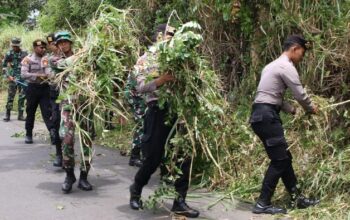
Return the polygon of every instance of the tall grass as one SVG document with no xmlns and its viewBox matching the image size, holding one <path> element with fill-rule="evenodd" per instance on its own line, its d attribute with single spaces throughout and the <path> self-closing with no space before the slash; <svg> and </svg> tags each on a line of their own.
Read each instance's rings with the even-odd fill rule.
<svg viewBox="0 0 350 220">
<path fill-rule="evenodd" d="M 229 94 L 225 93 L 232 103 L 230 111 L 225 118 L 226 127 L 221 130 L 222 141 L 212 157 L 205 160 L 194 160 L 193 175 L 196 180 L 213 189 L 219 188 L 228 191 L 228 198 L 234 196 L 254 201 L 259 193 L 261 182 L 269 161 L 260 142 L 249 126 L 248 120 L 256 86 L 263 66 L 280 55 L 282 42 L 288 34 L 297 33 L 303 34 L 313 42 L 313 47 L 307 54 L 305 61 L 298 67 L 304 84 L 313 91 L 312 99 L 321 107 L 320 115 L 307 116 L 301 111 L 294 117 L 282 115 L 287 137 L 294 159 L 294 164 L 301 186 L 306 194 L 321 198 L 321 205 L 310 209 L 292 211 L 289 215 L 301 219 L 348 219 L 350 211 L 349 187 L 350 183 L 349 171 L 350 167 L 350 126 L 349 103 L 332 107 L 328 106 L 350 99 L 349 87 L 350 83 L 350 52 L 349 48 L 350 34 L 349 26 L 350 20 L 350 2 L 337 0 L 309 0 L 291 1 L 281 0 L 259 1 L 241 0 L 241 10 L 231 15 L 235 17 L 224 21 L 220 11 L 229 11 L 230 4 L 219 10 L 219 1 L 206 0 L 204 1 L 190 1 L 188 8 L 193 8 L 191 16 L 196 18 L 204 30 L 203 36 L 204 42 L 201 51 L 210 58 L 210 63 L 216 72 L 220 73 Z M 80 43 L 85 46 L 85 56 L 80 56 L 81 63 L 74 69 L 81 74 L 80 86 L 72 85 L 82 89 L 77 92 L 85 93 L 91 103 L 106 95 L 98 106 L 104 106 L 97 111 L 111 108 L 110 101 L 114 100 L 112 91 L 106 91 L 107 86 L 103 82 L 110 84 L 110 79 L 121 74 L 105 71 L 108 66 L 102 60 L 94 58 L 102 53 L 99 48 L 106 52 L 102 57 L 109 61 L 121 60 L 112 53 L 118 45 L 113 44 L 119 35 L 108 35 L 108 48 L 98 37 L 104 31 L 109 31 L 108 20 L 113 18 L 108 16 L 107 23 L 103 22 L 100 30 L 96 24 L 91 25 L 90 30 L 93 34 L 89 41 Z M 0 48 L 8 47 L 9 39 L 19 33 L 23 38 L 24 47 L 29 50 L 31 41 L 26 39 L 32 33 L 18 27 L 8 27 L 7 31 L 0 31 Z M 161 7 L 163 1 L 155 0 L 146 5 L 144 0 L 134 1 L 139 3 L 141 9 L 133 11 L 136 17 L 149 19 L 150 13 L 165 14 Z M 275 199 L 285 205 L 288 199 L 282 186 L 278 186 Z M 96 75 L 95 62 L 101 62 L 100 69 L 104 73 Z M 145 19 L 135 23 L 145 25 Z M 144 25 L 137 28 L 144 31 Z M 178 1 L 170 1 L 173 6 Z M 87 86 L 81 86 L 83 82 L 87 82 Z M 144 33 L 153 32 L 145 29 Z M 184 22 L 189 18 L 184 16 Z"/>
<path fill-rule="evenodd" d="M 237 24 L 232 23 L 228 29 L 227 22 L 219 22 L 221 18 L 217 15 L 214 4 L 209 5 L 212 1 L 191 2 L 192 6 L 196 6 L 198 20 L 205 29 L 202 51 L 210 56 L 214 69 L 222 73 L 225 85 L 232 92 L 226 95 L 232 99 L 230 118 L 225 122 L 227 126 L 222 131 L 223 141 L 214 156 L 215 161 L 195 161 L 193 174 L 195 178 L 213 189 L 220 188 L 228 191 L 228 198 L 232 195 L 254 201 L 259 194 L 261 183 L 269 161 L 260 141 L 252 131 L 248 122 L 255 91 L 262 67 L 279 56 L 283 40 L 290 34 L 302 34 L 308 39 L 312 41 L 313 47 L 307 54 L 303 62 L 298 68 L 302 81 L 306 86 L 314 101 L 321 109 L 320 115 L 306 116 L 301 109 L 295 117 L 282 114 L 287 138 L 293 155 L 295 168 L 301 187 L 305 194 L 321 198 L 321 204 L 315 208 L 291 211 L 290 215 L 299 219 L 347 219 L 350 211 L 349 189 L 350 147 L 350 131 L 349 102 L 350 68 L 349 41 L 350 1 L 330 1 L 308 0 L 296 1 L 274 0 L 263 2 L 243 0 Z M 275 198 L 278 202 L 286 205 L 288 198 L 283 187 L 279 186 Z M 227 72 L 230 68 L 219 68 L 227 65 L 228 60 L 232 66 L 232 72 Z M 246 10 L 248 6 L 257 10 L 250 14 Z M 335 103 L 344 103 L 341 105 L 331 105 Z M 232 57 L 224 59 L 230 53 Z"/>
<path fill-rule="evenodd" d="M 16 37 L 21 38 L 22 42 L 22 47 L 24 50 L 31 51 L 32 47 L 32 43 L 35 39 L 40 38 L 40 39 L 45 38 L 44 34 L 41 30 L 37 29 L 31 31 L 27 31 L 23 26 L 19 25 L 10 25 L 12 26 L 1 27 L 0 30 L 0 50 L 2 54 L 7 52 L 6 51 L 10 48 L 10 44 L 11 38 Z"/>
<path fill-rule="evenodd" d="M 32 49 L 32 43 L 35 39 L 40 38 L 44 38 L 44 34 L 41 30 L 35 29 L 37 30 L 27 31 L 23 26 L 19 25 L 12 25 L 10 26 L 0 27 L 0 59 L 2 63 L 3 58 L 7 51 L 11 49 L 10 44 L 12 38 L 15 37 L 21 38 L 22 42 L 22 49 L 27 51 L 30 53 Z M 0 82 L 0 90 L 2 90 L 6 88 L 7 84 L 3 77 L 1 77 Z"/>
<path fill-rule="evenodd" d="M 76 42 L 80 45 L 78 52 L 67 60 L 71 59 L 72 63 L 66 70 L 57 75 L 56 80 L 61 87 L 60 100 L 69 99 L 73 96 L 77 98 L 73 102 L 74 121 L 76 120 L 77 131 L 84 136 L 79 136 L 80 143 L 89 139 L 87 132 L 84 128 L 78 126 L 87 121 L 94 121 L 96 128 L 100 129 L 105 121 L 108 114 L 113 111 L 117 116 L 126 117 L 128 113 L 125 108 L 124 97 L 124 87 L 127 76 L 138 58 L 139 44 L 136 37 L 137 33 L 132 20 L 127 10 L 120 10 L 109 5 L 101 4 L 93 19 L 90 21 L 90 25 L 86 30 L 85 36 L 81 37 L 77 36 Z M 78 120 L 84 120 L 83 122 Z"/>
</svg>

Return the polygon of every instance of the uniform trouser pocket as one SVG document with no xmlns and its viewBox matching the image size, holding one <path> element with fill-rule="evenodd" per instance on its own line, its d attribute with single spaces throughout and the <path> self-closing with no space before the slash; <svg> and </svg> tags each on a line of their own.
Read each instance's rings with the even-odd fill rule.
<svg viewBox="0 0 350 220">
<path fill-rule="evenodd" d="M 271 114 L 271 112 L 263 112 L 260 114 L 252 114 L 251 120 L 251 124 L 252 128 L 257 135 L 263 143 L 266 151 L 268 155 L 271 160 L 282 160 L 290 158 L 291 160 L 292 156 L 288 150 L 288 145 L 284 136 L 284 130 L 281 122 L 277 114 Z M 258 116 L 261 115 L 261 117 Z"/>
<path fill-rule="evenodd" d="M 155 108 L 148 108 L 144 118 L 144 123 L 143 134 L 141 138 L 141 142 L 144 143 L 148 142 L 150 139 L 151 138 L 153 129 L 155 122 L 156 113 L 157 109 Z"/>
<path fill-rule="evenodd" d="M 264 141 L 266 142 L 265 147 L 267 153 L 269 157 L 272 161 L 277 160 L 282 160 L 286 159 L 291 158 L 291 155 L 289 151 L 288 150 L 288 145 L 286 141 L 284 136 L 279 136 L 275 137 L 268 138 Z"/>
</svg>

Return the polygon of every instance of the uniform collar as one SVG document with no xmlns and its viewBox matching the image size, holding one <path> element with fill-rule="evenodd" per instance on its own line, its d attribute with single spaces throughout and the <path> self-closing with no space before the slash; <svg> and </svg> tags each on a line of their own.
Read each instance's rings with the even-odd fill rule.
<svg viewBox="0 0 350 220">
<path fill-rule="evenodd" d="M 19 54 L 23 53 L 22 52 L 21 48 L 18 52 L 15 52 L 12 48 L 11 51 L 13 54 L 17 54 L 15 53 Z"/>
<path fill-rule="evenodd" d="M 43 57 L 38 56 L 34 51 L 32 55 L 34 59 L 41 59 Z"/>
<path fill-rule="evenodd" d="M 294 66 L 294 63 L 290 60 L 288 56 L 284 54 L 283 53 L 280 57 L 280 59 L 281 59 L 290 63 Z"/>
</svg>

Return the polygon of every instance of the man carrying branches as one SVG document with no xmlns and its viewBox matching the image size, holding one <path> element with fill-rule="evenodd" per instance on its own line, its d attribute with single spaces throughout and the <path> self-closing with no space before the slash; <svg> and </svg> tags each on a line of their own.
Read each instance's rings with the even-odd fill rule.
<svg viewBox="0 0 350 220">
<path fill-rule="evenodd" d="M 137 91 L 144 94 L 146 98 L 147 108 L 144 121 L 144 133 L 142 137 L 141 147 L 145 152 L 143 163 L 136 175 L 133 183 L 130 187 L 130 208 L 137 210 L 142 208 L 142 204 L 141 197 L 142 189 L 148 182 L 151 176 L 156 170 L 162 161 L 165 151 L 165 147 L 167 139 L 176 120 L 172 120 L 169 124 L 165 124 L 168 114 L 169 109 L 165 104 L 164 108 L 160 108 L 158 104 L 158 99 L 159 87 L 166 86 L 167 83 L 175 81 L 175 78 L 169 73 L 163 75 L 159 74 L 159 67 L 157 59 L 157 54 L 149 52 L 143 55 L 138 61 L 136 67 Z M 181 173 L 174 183 L 177 195 L 174 201 L 172 209 L 174 213 L 188 217 L 195 218 L 199 216 L 199 212 L 189 207 L 185 201 L 189 185 L 191 160 L 184 160 L 180 166 Z M 166 24 L 160 24 L 157 28 L 153 41 L 169 41 L 174 35 L 176 29 Z"/>
<path fill-rule="evenodd" d="M 79 134 L 81 138 L 81 160 L 80 177 L 78 187 L 84 191 L 88 191 L 92 190 L 92 185 L 88 182 L 87 177 L 89 172 L 92 152 L 91 145 L 91 139 L 88 133 L 89 119 L 81 117 L 79 112 L 82 108 L 78 109 L 74 107 L 82 107 L 77 104 L 79 101 L 79 97 L 75 97 L 74 95 L 62 94 L 66 96 L 61 103 L 61 117 L 60 134 L 62 138 L 63 168 L 66 172 L 66 177 L 64 182 L 62 185 L 62 191 L 65 193 L 69 193 L 72 189 L 72 185 L 77 181 L 74 172 L 75 163 L 74 142 L 75 135 L 74 135 L 76 126 L 79 126 Z M 51 69 L 51 72 L 58 73 L 62 72 L 72 65 L 74 57 L 72 47 L 73 42 L 70 33 L 66 31 L 62 31 L 55 34 L 55 42 L 58 49 L 58 53 L 54 54 L 49 61 Z M 62 80 L 63 87 L 62 87 L 60 92 L 64 93 L 71 73 L 68 73 Z"/>
</svg>

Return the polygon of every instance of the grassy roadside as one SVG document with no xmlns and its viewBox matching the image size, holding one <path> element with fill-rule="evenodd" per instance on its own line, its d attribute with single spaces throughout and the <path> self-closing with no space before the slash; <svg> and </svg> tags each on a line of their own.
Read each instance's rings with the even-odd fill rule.
<svg viewBox="0 0 350 220">
<path fill-rule="evenodd" d="M 120 150 L 121 154 L 125 155 L 129 153 L 131 148 L 132 133 L 134 125 L 131 119 L 125 122 L 121 122 L 116 118 L 114 118 L 113 123 L 116 128 L 110 131 L 108 130 L 103 130 L 101 129 L 97 131 L 98 136 L 95 141 L 95 144 L 112 148 Z M 4 87 L 0 91 L 0 112 L 4 113 L 7 100 L 7 92 L 6 83 L 1 85 Z M 12 111 L 11 112 L 11 120 L 16 119 L 16 115 L 18 114 L 18 103 L 17 101 L 18 95 L 16 95 Z M 40 108 L 38 108 L 36 114 L 36 122 L 44 122 L 41 115 Z M 25 135 L 21 133 L 22 134 L 14 134 L 15 137 L 21 137 Z M 48 136 L 43 138 L 48 139 Z M 40 134 L 43 135 L 45 134 Z"/>
<path fill-rule="evenodd" d="M 345 194 L 340 195 L 335 192 L 332 197 L 326 196 L 321 196 L 321 204 L 316 207 L 303 210 L 290 210 L 290 214 L 283 216 L 270 216 L 265 219 L 269 219 L 299 219 L 350 219 L 350 215 L 348 203 L 349 200 Z M 248 171 L 244 172 L 240 172 L 239 177 L 231 180 L 231 186 L 209 193 L 214 196 L 219 196 L 218 202 L 213 205 L 224 204 L 229 208 L 233 198 L 242 198 L 248 201 L 253 201 L 258 194 L 260 186 L 261 179 L 252 178 L 246 177 Z M 126 122 L 122 122 L 115 116 L 112 123 L 117 127 L 111 131 L 103 130 L 97 130 L 98 135 L 94 143 L 95 145 L 99 145 L 119 150 L 122 155 L 127 155 L 130 151 L 132 136 L 134 125 L 131 119 Z M 319 174 L 332 172 L 332 167 L 323 167 L 315 169 L 314 178 L 308 175 L 304 176 L 306 182 L 312 179 L 317 183 L 321 181 L 318 178 L 326 179 Z M 289 197 L 285 193 L 281 182 L 277 189 L 275 201 L 276 204 L 286 204 Z M 286 127 L 289 131 L 289 137 L 296 140 L 300 132 L 292 130 L 296 126 L 291 126 L 292 120 L 289 116 L 284 119 Z M 7 90 L 0 90 L 0 111 L 3 112 L 6 104 L 7 94 Z M 248 132 L 247 128 L 242 128 L 242 131 L 236 130 L 235 140 L 242 138 L 242 141 L 248 138 L 242 133 Z M 292 150 L 296 158 L 302 158 L 302 155 L 306 155 L 303 149 L 295 146 Z M 238 164 L 240 159 L 246 164 L 249 164 L 248 159 L 241 154 L 235 152 L 236 157 L 228 160 L 235 160 Z M 254 153 L 260 154 L 261 146 L 256 146 L 246 157 L 251 158 Z M 298 173 L 307 173 L 307 170 L 298 170 L 305 166 L 301 160 L 296 167 Z M 260 166 L 254 165 L 258 173 L 265 171 L 266 167 L 263 162 Z M 343 170 L 345 177 L 333 174 L 328 180 L 332 182 L 332 178 L 345 178 L 349 176 Z M 343 160 L 340 156 L 339 158 L 333 158 L 334 163 L 341 159 L 346 164 L 348 157 Z M 239 118 L 243 118 L 242 114 L 246 115 L 247 108 L 243 108 Z M 36 116 L 38 120 L 42 121 L 39 110 Z M 17 103 L 15 100 L 13 113 L 16 113 Z M 194 188 L 206 188 L 200 184 Z M 237 121 L 242 127 L 245 122 Z M 248 185 L 252 186 L 251 190 L 247 190 Z M 300 123 L 305 121 L 307 119 L 303 119 Z M 321 191 L 321 188 L 316 191 Z M 348 155 L 344 153 L 343 155 Z"/>
<path fill-rule="evenodd" d="M 7 85 L 5 84 L 3 89 L 1 90 L 0 91 L 0 112 L 4 112 L 3 113 L 6 111 L 5 109 L 7 101 L 8 94 L 7 89 Z M 17 92 L 14 100 L 13 107 L 13 108 L 11 111 L 11 119 L 15 119 L 18 113 L 18 94 Z M 43 120 L 41 114 L 41 113 L 39 106 L 36 112 L 36 119 L 34 120 L 38 121 L 43 122 Z M 24 116 L 26 116 L 26 112 L 24 108 Z"/>
<path fill-rule="evenodd" d="M 101 129 L 97 131 L 97 137 L 95 140 L 95 144 L 119 150 L 121 155 L 129 155 L 131 149 L 132 139 L 134 124 L 131 119 L 125 122 L 121 122 L 118 118 L 114 118 L 113 122 L 113 126 L 115 126 L 116 127 L 112 130 L 101 130 Z"/>
</svg>

